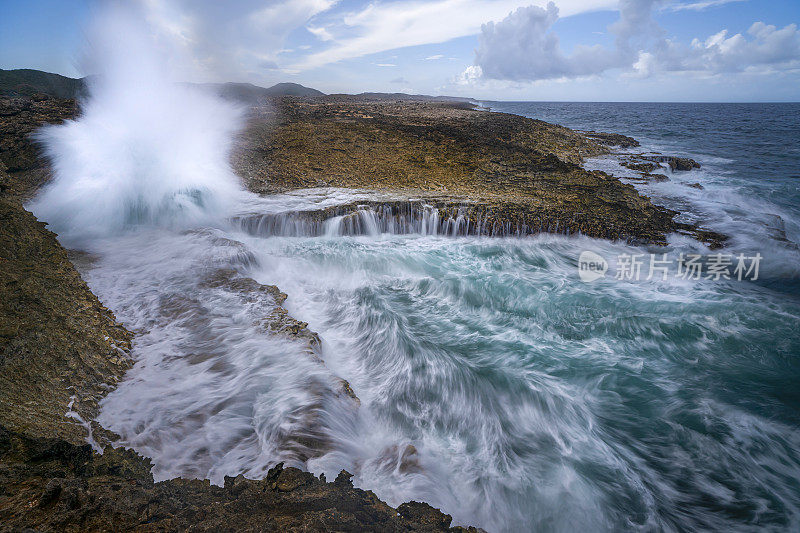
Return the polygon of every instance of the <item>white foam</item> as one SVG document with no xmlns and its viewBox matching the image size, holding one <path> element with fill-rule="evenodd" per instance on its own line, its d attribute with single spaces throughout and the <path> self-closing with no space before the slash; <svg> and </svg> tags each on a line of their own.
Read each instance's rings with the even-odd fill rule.
<svg viewBox="0 0 800 533">
<path fill-rule="evenodd" d="M 99 68 L 89 80 L 89 98 L 81 104 L 81 116 L 62 125 L 46 127 L 37 134 L 53 164 L 54 179 L 31 205 L 33 212 L 61 234 L 69 237 L 94 236 L 117 232 L 134 225 L 179 225 L 210 221 L 224 216 L 241 191 L 238 180 L 229 168 L 228 159 L 234 133 L 240 126 L 240 113 L 234 106 L 199 90 L 173 81 L 159 59 L 159 51 L 145 30 L 134 22 L 127 11 L 108 8 L 92 28 L 91 64 Z"/>
</svg>

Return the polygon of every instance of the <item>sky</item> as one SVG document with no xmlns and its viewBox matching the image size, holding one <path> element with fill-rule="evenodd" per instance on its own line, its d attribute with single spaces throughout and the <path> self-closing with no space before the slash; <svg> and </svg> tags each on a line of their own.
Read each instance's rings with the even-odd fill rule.
<svg viewBox="0 0 800 533">
<path fill-rule="evenodd" d="M 224 2 L 195 0 L 134 0 L 139 15 L 171 61 L 177 78 L 188 81 L 241 81 L 266 86 L 287 80 L 331 93 L 372 91 L 465 96 L 486 100 L 604 101 L 800 101 L 800 0 L 789 0 L 459 0 L 245 0 Z M 85 57 L 87 27 L 100 7 L 98 0 L 0 0 L 0 68 L 33 68 L 75 77 L 91 74 Z"/>
</svg>

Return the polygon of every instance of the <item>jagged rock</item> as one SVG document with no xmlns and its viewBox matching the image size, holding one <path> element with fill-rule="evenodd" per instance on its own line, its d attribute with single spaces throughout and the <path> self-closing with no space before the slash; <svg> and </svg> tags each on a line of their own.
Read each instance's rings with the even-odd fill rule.
<svg viewBox="0 0 800 533">
<path fill-rule="evenodd" d="M 345 470 L 341 470 L 335 479 L 334 484 L 338 485 L 351 486 L 352 488 L 352 483 L 351 478 L 354 476 Z"/>
<path fill-rule="evenodd" d="M 656 163 L 647 161 L 643 162 L 637 162 L 633 160 L 625 160 L 620 163 L 621 165 L 633 170 L 641 172 L 647 174 L 651 173 L 654 169 L 660 168 L 660 165 Z"/>
<path fill-rule="evenodd" d="M 425 504 L 410 502 L 395 509 L 380 501 L 373 492 L 353 488 L 349 473 L 342 471 L 334 482 L 328 483 L 310 473 L 278 464 L 270 470 L 264 480 L 226 477 L 222 487 L 212 485 L 206 480 L 176 479 L 155 483 L 150 472 L 150 463 L 129 450 L 107 448 L 102 456 L 92 453 L 88 445 L 78 446 L 56 439 L 31 438 L 0 426 L 0 529 L 10 531 L 32 530 L 41 531 L 180 531 L 191 530 L 214 531 L 368 531 L 407 532 L 479 531 L 475 529 L 450 528 L 451 517 Z"/>
<path fill-rule="evenodd" d="M 425 504 L 409 503 L 395 510 L 371 493 L 352 487 L 351 475 L 343 470 L 332 484 L 281 463 L 269 471 L 265 479 L 226 478 L 224 487 L 213 486 L 206 480 L 175 479 L 154 484 L 149 462 L 131 450 L 108 448 L 99 456 L 84 441 L 87 429 L 64 418 L 68 405 L 86 421 L 95 418 L 98 401 L 129 367 L 130 335 L 87 288 L 54 236 L 20 202 L 49 178 L 49 171 L 29 133 L 44 123 L 56 123 L 77 115 L 75 101 L 38 97 L 31 99 L 0 98 L 0 318 L 0 525 L 7 530 L 75 531 L 94 530 L 177 530 L 304 531 L 313 530 L 448 531 L 451 518 Z M 277 99 L 274 106 L 257 109 L 234 162 L 250 189 L 261 192 L 325 185 L 404 191 L 437 203 L 447 217 L 466 209 L 493 227 L 555 232 L 578 231 L 598 237 L 625 238 L 635 242 L 664 243 L 666 233 L 676 230 L 719 243 L 725 237 L 674 222 L 675 212 L 660 208 L 611 175 L 579 168 L 584 157 L 609 153 L 598 136 L 595 140 L 569 129 L 511 115 L 474 112 L 468 106 L 427 102 L 365 102 L 327 97 L 319 100 Z M 279 289 L 225 274 L 209 283 L 229 283 L 242 291 L 261 291 L 274 297 L 276 313 L 265 318 L 264 327 L 308 342 L 312 353 L 320 338 L 280 309 L 286 296 Z M 412 472 L 420 468 L 413 445 L 394 450 L 397 468 Z M 114 437 L 94 424 L 95 434 L 102 443 Z M 354 397 L 348 383 L 342 380 L 342 394 Z"/>
<path fill-rule="evenodd" d="M 688 158 L 682 158 L 673 156 L 655 155 L 640 155 L 634 157 L 644 160 L 662 163 L 666 163 L 672 171 L 678 170 L 679 171 L 688 171 L 697 168 L 701 168 L 700 164 L 692 159 Z"/>
<path fill-rule="evenodd" d="M 692 159 L 688 158 L 679 158 L 673 157 L 667 162 L 672 170 L 686 171 L 690 171 L 694 168 L 700 168 L 700 164 Z"/>
<path fill-rule="evenodd" d="M 0 160 L 8 172 L 24 171 L 43 166 L 46 162 L 31 137 L 32 133 L 44 123 L 59 123 L 66 119 L 73 118 L 77 113 L 77 106 L 74 100 L 51 98 L 45 96 L 45 98 L 0 98 Z"/>
<path fill-rule="evenodd" d="M 637 147 L 641 144 L 633 138 L 624 135 L 612 133 L 606 133 L 591 131 L 582 132 L 586 137 L 606 145 L 615 146 L 619 146 L 623 148 Z"/>
<path fill-rule="evenodd" d="M 0 423 L 35 436 L 57 436 L 75 443 L 82 443 L 86 436 L 85 428 L 64 417 L 69 407 L 86 421 L 97 416 L 97 401 L 108 392 L 108 385 L 120 380 L 131 364 L 126 354 L 130 347 L 131 334 L 117 323 L 114 316 L 90 291 L 69 260 L 67 253 L 46 226 L 24 209 L 17 198 L 6 194 L 0 197 Z"/>
</svg>

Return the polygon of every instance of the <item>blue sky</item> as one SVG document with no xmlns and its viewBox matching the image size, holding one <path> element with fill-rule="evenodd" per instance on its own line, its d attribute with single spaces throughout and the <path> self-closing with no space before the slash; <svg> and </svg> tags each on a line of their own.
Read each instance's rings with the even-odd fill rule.
<svg viewBox="0 0 800 533">
<path fill-rule="evenodd" d="M 243 0 L 236 2 L 181 0 L 141 0 L 140 12 L 154 38 L 171 50 L 178 78 L 196 81 L 247 81 L 261 85 L 290 80 L 328 92 L 380 91 L 464 95 L 483 99 L 617 101 L 800 101 L 800 3 L 796 0 L 559 0 L 548 6 L 546 1 L 482 0 L 381 1 L 329 0 Z M 87 26 L 99 4 L 88 0 L 0 0 L 0 68 L 35 68 L 77 77 L 88 73 L 80 65 Z"/>
</svg>

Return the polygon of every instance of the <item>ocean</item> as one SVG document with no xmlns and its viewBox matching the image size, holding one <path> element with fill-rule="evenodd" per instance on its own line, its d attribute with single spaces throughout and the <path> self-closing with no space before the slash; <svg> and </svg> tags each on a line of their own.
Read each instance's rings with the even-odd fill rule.
<svg viewBox="0 0 800 533">
<path fill-rule="evenodd" d="M 688 172 L 661 170 L 670 180 L 636 186 L 657 203 L 681 211 L 681 218 L 730 236 L 723 250 L 710 250 L 686 236 L 672 236 L 667 247 L 643 247 L 579 236 L 541 235 L 525 238 L 487 238 L 443 235 L 419 225 L 414 233 L 401 234 L 372 223 L 364 235 L 348 235 L 339 219 L 327 221 L 325 234 L 258 234 L 234 222 L 236 214 L 281 213 L 352 201 L 354 192 L 319 189 L 261 198 L 242 192 L 228 198 L 221 223 L 194 219 L 191 231 L 163 224 L 111 235 L 85 235 L 71 242 L 94 257 L 82 274 L 97 295 L 137 337 L 133 351 L 136 366 L 102 404 L 100 423 L 121 435 L 123 443 L 154 459 L 157 480 L 178 476 L 207 477 L 220 484 L 224 475 L 261 476 L 279 460 L 333 479 L 342 467 L 355 474 L 354 482 L 394 505 L 413 499 L 439 507 L 458 522 L 497 531 L 798 530 L 800 522 L 800 334 L 800 104 L 641 104 L 485 102 L 486 107 L 569 126 L 631 135 L 643 145 L 628 152 L 657 152 L 694 158 L 702 167 Z M 282 340 L 265 331 L 258 320 L 270 302 L 204 282 L 204 273 L 225 267 L 286 292 L 288 311 L 320 335 L 322 366 L 304 354 L 302 343 Z M 296 444 L 309 436 L 308 420 L 328 445 L 324 454 L 305 461 Z M 588 160 L 587 167 L 631 177 L 614 155 Z M 74 137 L 63 129 L 50 146 L 69 152 L 68 141 L 108 143 L 103 135 Z M 333 393 L 336 376 L 346 379 L 361 402 L 359 407 Z M 697 279 L 679 273 L 691 255 L 707 270 Z M 731 260 L 728 277 L 710 275 L 710 263 Z M 583 277 L 584 251 L 603 267 Z M 58 208 L 46 202 L 33 209 L 49 220 Z M 653 258 L 669 262 L 669 269 L 650 275 Z M 738 257 L 747 261 L 739 279 L 733 271 Z M 641 262 L 641 271 L 626 270 L 634 257 Z M 376 214 L 366 211 L 360 214 L 368 223 Z"/>
</svg>

